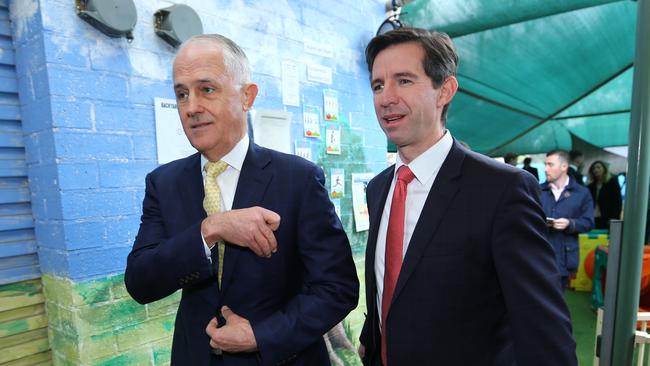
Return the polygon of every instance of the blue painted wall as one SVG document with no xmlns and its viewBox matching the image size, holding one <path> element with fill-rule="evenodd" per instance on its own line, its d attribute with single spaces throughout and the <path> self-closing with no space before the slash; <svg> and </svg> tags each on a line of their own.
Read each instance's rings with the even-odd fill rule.
<svg viewBox="0 0 650 366">
<path fill-rule="evenodd" d="M 10 6 L 14 31 L 19 90 L 36 233 L 42 272 L 78 280 L 99 277 L 123 271 L 126 257 L 138 228 L 145 174 L 157 166 L 153 97 L 173 98 L 171 72 L 174 49 L 154 34 L 152 20 L 157 9 L 173 5 L 170 1 L 136 0 L 138 19 L 132 44 L 121 38 L 108 38 L 75 15 L 73 0 L 12 0 Z M 293 111 L 292 140 L 302 139 L 302 108 L 282 106 L 281 93 L 281 60 L 292 60 L 300 64 L 302 103 L 323 106 L 322 88 L 339 90 L 340 111 L 347 128 L 362 144 L 363 161 L 352 161 L 354 156 L 342 156 L 340 163 L 361 165 L 358 170 L 378 172 L 386 166 L 386 141 L 376 124 L 363 54 L 364 46 L 374 34 L 384 15 L 383 0 L 339 1 L 178 1 L 194 8 L 200 16 L 206 33 L 222 33 L 242 45 L 251 60 L 255 80 L 261 88 L 255 107 Z M 306 66 L 309 62 L 333 68 L 333 86 L 306 81 Z M 304 39 L 331 45 L 334 57 L 321 57 L 304 52 Z M 319 161 L 320 142 L 312 141 L 314 161 Z M 351 223 L 351 213 L 345 212 L 343 219 Z"/>
</svg>

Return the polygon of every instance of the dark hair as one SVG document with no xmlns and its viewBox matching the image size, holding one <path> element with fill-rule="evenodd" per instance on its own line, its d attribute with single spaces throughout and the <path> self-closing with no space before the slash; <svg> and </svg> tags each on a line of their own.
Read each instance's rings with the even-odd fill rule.
<svg viewBox="0 0 650 366">
<path fill-rule="evenodd" d="M 518 155 L 514 153 L 507 153 L 504 157 L 504 162 L 508 164 L 515 165 L 516 165 L 517 159 L 518 159 Z"/>
<path fill-rule="evenodd" d="M 546 156 L 548 157 L 552 155 L 558 155 L 558 156 L 562 162 L 569 163 L 569 153 L 565 150 L 560 149 L 556 149 L 547 153 Z"/>
<path fill-rule="evenodd" d="M 600 164 L 603 168 L 602 183 L 608 182 L 610 178 L 611 180 L 611 175 L 609 172 L 607 164 L 603 161 L 599 160 L 593 162 L 590 166 L 588 170 L 589 181 L 594 183 L 595 179 L 593 174 L 593 170 L 596 164 Z"/>
<path fill-rule="evenodd" d="M 524 165 L 528 165 L 529 164 L 533 161 L 532 160 L 530 157 L 526 157 L 523 161 Z"/>
<path fill-rule="evenodd" d="M 575 161 L 578 158 L 583 156 L 583 154 L 581 151 L 577 150 L 571 150 L 569 153 L 569 157 L 571 162 Z"/>
<path fill-rule="evenodd" d="M 372 75 L 372 70 L 375 59 L 380 52 L 391 46 L 399 44 L 413 42 L 420 45 L 424 51 L 425 55 L 422 61 L 424 70 L 426 74 L 431 80 L 434 88 L 440 88 L 444 81 L 450 76 L 455 76 L 458 63 L 458 55 L 451 39 L 446 33 L 424 30 L 426 29 L 404 27 L 378 35 L 371 40 L 365 50 L 366 61 L 370 75 Z M 443 107 L 441 118 L 443 125 L 446 121 L 448 108 L 450 103 Z"/>
</svg>

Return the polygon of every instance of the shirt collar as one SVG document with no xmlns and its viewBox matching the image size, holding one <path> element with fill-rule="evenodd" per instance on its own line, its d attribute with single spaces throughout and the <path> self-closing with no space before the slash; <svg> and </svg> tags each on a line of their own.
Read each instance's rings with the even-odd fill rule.
<svg viewBox="0 0 650 366">
<path fill-rule="evenodd" d="M 449 131 L 447 129 L 442 138 L 432 146 L 413 160 L 408 165 L 411 170 L 414 174 L 416 178 L 421 184 L 425 184 L 437 174 L 453 145 L 453 139 Z M 405 164 L 402 162 L 398 152 L 396 159 L 395 170 L 395 176 L 398 168 Z"/>
<path fill-rule="evenodd" d="M 248 149 L 250 143 L 248 135 L 245 135 L 228 153 L 221 158 L 221 160 L 227 163 L 231 167 L 239 171 L 241 171 Z M 202 172 L 205 165 L 209 162 L 208 158 L 201 154 L 201 164 Z"/>
<path fill-rule="evenodd" d="M 571 177 L 566 177 L 569 179 L 566 179 L 565 184 L 564 183 L 561 187 L 557 185 L 554 183 L 549 183 L 549 185 L 553 190 L 562 191 L 568 186 L 569 186 L 571 179 Z"/>
</svg>

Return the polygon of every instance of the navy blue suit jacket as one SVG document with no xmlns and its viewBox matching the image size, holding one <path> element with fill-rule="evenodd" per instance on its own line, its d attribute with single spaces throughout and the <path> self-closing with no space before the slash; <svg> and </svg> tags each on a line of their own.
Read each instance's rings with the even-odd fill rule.
<svg viewBox="0 0 650 366">
<path fill-rule="evenodd" d="M 541 203 L 546 216 L 550 218 L 568 218 L 569 226 L 564 230 L 547 229 L 547 236 L 555 252 L 558 269 L 563 277 L 567 277 L 571 274 L 577 272 L 579 264 L 579 233 L 585 233 L 594 228 L 594 211 L 592 198 L 588 189 L 569 176 L 569 183 L 560 196 L 559 201 L 555 200 L 550 184 L 546 182 L 541 185 Z"/>
<path fill-rule="evenodd" d="M 358 299 L 358 282 L 348 240 L 325 190 L 322 170 L 304 159 L 260 147 L 251 143 L 240 174 L 232 209 L 261 206 L 281 215 L 281 224 L 275 233 L 279 250 L 269 258 L 259 257 L 247 248 L 226 244 L 221 291 L 216 284 L 217 251 L 213 251 L 213 265 L 206 257 L 200 231 L 201 222 L 206 216 L 202 203 L 204 193 L 199 154 L 165 164 L 147 175 L 141 223 L 132 251 L 128 257 L 125 282 L 130 295 L 139 303 L 149 303 L 166 297 L 179 289 L 183 290 L 176 320 L 172 350 L 172 364 L 200 366 L 215 365 L 330 365 L 322 335 L 339 322 L 356 306 Z M 228 305 L 234 312 L 250 321 L 256 338 L 259 352 L 247 354 L 225 354 L 220 361 L 210 355 L 209 338 L 204 331 L 208 323 L 222 305 Z"/>
<path fill-rule="evenodd" d="M 576 365 L 575 343 L 572 337 L 568 310 L 559 289 L 559 276 L 552 249 L 545 237 L 544 214 L 540 205 L 538 183 L 529 173 L 471 152 L 455 141 L 433 184 L 410 241 L 399 276 L 387 321 L 388 366 L 437 365 L 489 366 L 494 365 Z M 380 365 L 380 348 L 379 313 L 376 303 L 375 252 L 379 224 L 395 168 L 391 166 L 373 179 L 367 187 L 367 198 L 370 220 L 365 272 L 367 315 L 360 341 L 366 346 L 365 365 Z"/>
</svg>

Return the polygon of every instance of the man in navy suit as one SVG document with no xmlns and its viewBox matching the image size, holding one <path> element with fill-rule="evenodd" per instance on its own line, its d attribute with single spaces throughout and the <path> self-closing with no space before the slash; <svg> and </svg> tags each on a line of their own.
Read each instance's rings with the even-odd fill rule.
<svg viewBox="0 0 650 366">
<path fill-rule="evenodd" d="M 366 192 L 370 220 L 365 271 L 367 316 L 360 339 L 359 353 L 366 365 L 402 366 L 415 365 L 577 365 L 568 310 L 558 286 L 560 279 L 552 248 L 545 238 L 546 230 L 537 181 L 528 173 L 470 151 L 457 142 L 445 128 L 447 109 L 458 87 L 456 78 L 457 54 L 451 40 L 446 34 L 410 28 L 403 28 L 376 36 L 365 49 L 379 125 L 398 150 L 397 162 L 370 181 Z"/>
<path fill-rule="evenodd" d="M 330 365 L 322 335 L 345 317 L 357 304 L 359 286 L 348 240 L 327 194 L 322 170 L 304 159 L 260 147 L 249 141 L 247 134 L 246 115 L 258 92 L 257 86 L 251 82 L 248 61 L 241 48 L 227 38 L 217 35 L 201 35 L 192 38 L 181 45 L 174 61 L 173 76 L 178 110 L 186 136 L 199 153 L 164 165 L 148 174 L 140 227 L 132 250 L 128 257 L 125 280 L 128 291 L 135 300 L 143 304 L 159 300 L 182 288 L 182 295 L 175 324 L 171 361 L 173 365 Z M 216 179 L 220 210 L 207 216 L 203 200 L 216 184 L 208 179 Z M 215 178 L 201 171 L 218 163 L 226 169 Z M 226 249 L 220 258 L 221 245 Z M 224 318 L 214 317 L 220 311 Z"/>
</svg>

